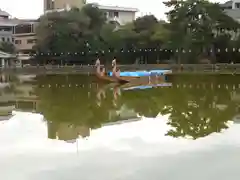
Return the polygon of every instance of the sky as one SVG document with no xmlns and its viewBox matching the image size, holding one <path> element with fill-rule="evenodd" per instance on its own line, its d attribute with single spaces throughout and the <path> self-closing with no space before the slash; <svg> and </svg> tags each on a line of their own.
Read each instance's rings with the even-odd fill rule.
<svg viewBox="0 0 240 180">
<path fill-rule="evenodd" d="M 143 16 L 141 15 L 151 14 L 155 15 L 158 19 L 165 19 L 165 13 L 169 10 L 164 6 L 163 2 L 166 0 L 147 0 L 149 1 L 143 0 L 91 0 L 87 0 L 88 3 L 96 2 L 102 5 L 110 5 L 128 7 L 138 8 L 139 10 L 137 16 Z M 43 0 L 0 0 L 0 9 L 1 9 L 10 13 L 13 17 L 20 18 L 34 19 L 39 17 L 43 12 Z M 210 0 L 213 2 L 224 2 L 227 0 Z"/>
</svg>

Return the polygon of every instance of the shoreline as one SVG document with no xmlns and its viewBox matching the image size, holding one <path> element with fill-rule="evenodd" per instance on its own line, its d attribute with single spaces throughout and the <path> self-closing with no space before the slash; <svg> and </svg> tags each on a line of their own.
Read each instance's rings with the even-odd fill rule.
<svg viewBox="0 0 240 180">
<path fill-rule="evenodd" d="M 179 66 L 181 65 L 173 64 L 172 65 L 166 64 L 150 64 L 144 65 L 146 64 L 142 65 L 119 65 L 120 70 L 123 71 L 135 71 L 146 70 L 167 69 L 171 69 L 173 75 L 184 74 L 240 74 L 240 64 L 215 64 L 217 65 L 209 64 L 186 64 Z M 38 75 L 45 74 L 95 74 L 96 68 L 95 70 L 95 66 L 89 66 L 84 66 L 31 66 L 20 68 L 0 68 L 0 73 L 9 74 L 40 74 Z"/>
</svg>

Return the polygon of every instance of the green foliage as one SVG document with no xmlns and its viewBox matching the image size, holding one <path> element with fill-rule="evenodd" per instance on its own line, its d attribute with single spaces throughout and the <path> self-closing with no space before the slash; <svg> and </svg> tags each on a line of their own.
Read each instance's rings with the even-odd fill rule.
<svg viewBox="0 0 240 180">
<path fill-rule="evenodd" d="M 167 13 L 170 24 L 169 26 L 171 34 L 171 43 L 170 47 L 174 49 L 193 49 L 192 53 L 188 53 L 187 56 L 178 53 L 179 58 L 183 59 L 187 62 L 190 63 L 203 58 L 211 58 L 213 61 L 217 55 L 214 52 L 210 53 L 209 49 L 216 49 L 217 43 L 219 36 L 226 35 L 228 32 L 217 33 L 222 29 L 231 29 L 233 30 L 240 27 L 240 25 L 222 11 L 218 4 L 213 4 L 208 1 L 204 0 L 189 0 L 185 1 L 171 1 L 164 4 L 169 7 L 173 9 Z M 230 36 L 228 40 L 230 42 Z M 185 58 L 181 58 L 182 55 Z"/>
<path fill-rule="evenodd" d="M 35 49 L 40 52 L 67 53 L 82 52 L 86 52 L 85 57 L 81 57 L 87 64 L 90 55 L 97 56 L 92 52 L 110 52 L 105 55 L 106 61 L 110 61 L 113 55 L 121 58 L 123 63 L 132 63 L 137 59 L 150 63 L 155 63 L 158 58 L 163 60 L 172 58 L 179 63 L 199 63 L 203 59 L 209 59 L 213 62 L 221 62 L 228 61 L 225 56 L 229 56 L 233 59 L 239 59 L 236 54 L 225 54 L 221 52 L 217 52 L 217 49 L 225 50 L 227 48 L 239 48 L 240 44 L 239 35 L 235 32 L 240 26 L 240 24 L 224 13 L 218 4 L 212 3 L 206 0 L 187 0 L 183 1 L 173 1 L 165 2 L 165 5 L 171 9 L 167 14 L 169 22 L 159 21 L 153 15 L 149 15 L 138 18 L 131 23 L 122 26 L 118 26 L 107 21 L 105 14 L 93 4 L 87 4 L 81 10 L 77 9 L 73 9 L 69 11 L 57 12 L 52 13 L 42 16 L 37 30 L 38 41 Z M 161 49 L 159 48 L 173 50 L 172 53 L 164 54 L 160 52 L 150 53 L 143 52 L 129 53 L 118 53 L 122 51 L 133 51 L 141 49 Z M 60 57 L 67 58 L 65 56 Z"/>
<path fill-rule="evenodd" d="M 7 53 L 11 53 L 11 54 L 15 53 L 16 49 L 14 45 L 15 44 L 13 44 L 9 42 L 1 42 L 0 45 L 0 50 Z"/>
</svg>

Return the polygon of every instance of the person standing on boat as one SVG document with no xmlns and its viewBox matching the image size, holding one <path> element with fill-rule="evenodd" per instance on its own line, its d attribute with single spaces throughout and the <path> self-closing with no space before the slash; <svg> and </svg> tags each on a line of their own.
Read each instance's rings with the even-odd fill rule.
<svg viewBox="0 0 240 180">
<path fill-rule="evenodd" d="M 99 57 L 96 61 L 95 65 L 97 68 L 97 74 L 101 76 L 105 76 L 106 74 L 105 68 L 103 67 L 101 71 L 101 65 Z"/>
<path fill-rule="evenodd" d="M 113 73 L 113 76 L 118 77 L 120 77 L 120 69 L 117 68 L 116 58 L 114 58 L 112 62 L 113 71 L 112 69 Z"/>
</svg>

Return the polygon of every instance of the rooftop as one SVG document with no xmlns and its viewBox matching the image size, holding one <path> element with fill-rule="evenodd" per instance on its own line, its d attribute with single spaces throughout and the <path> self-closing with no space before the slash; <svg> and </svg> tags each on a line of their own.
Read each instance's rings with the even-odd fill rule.
<svg viewBox="0 0 240 180">
<path fill-rule="evenodd" d="M 139 10 L 136 8 L 123 7 L 115 6 L 111 6 L 97 5 L 98 8 L 102 10 L 108 10 L 119 11 L 132 12 L 136 12 Z"/>
<path fill-rule="evenodd" d="M 15 26 L 21 24 L 33 24 L 39 21 L 31 19 L 18 19 L 14 18 L 16 19 L 0 19 L 0 26 Z"/>
<path fill-rule="evenodd" d="M 9 17 L 11 15 L 5 11 L 4 11 L 0 9 L 0 16 Z"/>
</svg>

